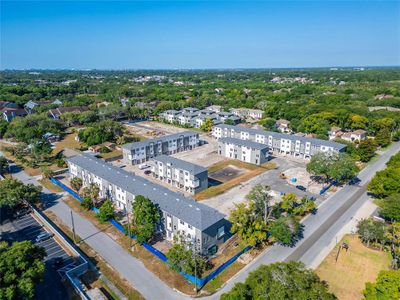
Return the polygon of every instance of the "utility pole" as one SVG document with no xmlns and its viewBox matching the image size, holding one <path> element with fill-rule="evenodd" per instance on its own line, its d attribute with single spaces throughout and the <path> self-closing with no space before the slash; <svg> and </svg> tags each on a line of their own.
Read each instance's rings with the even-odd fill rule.
<svg viewBox="0 0 400 300">
<path fill-rule="evenodd" d="M 194 260 L 195 276 L 195 290 L 196 294 L 198 293 L 197 284 L 197 269 L 196 254 L 196 240 L 194 240 L 194 250 L 193 252 L 194 256 Z"/>
<path fill-rule="evenodd" d="M 71 222 L 72 225 L 73 239 L 75 245 L 76 243 L 75 229 L 73 215 L 72 210 L 70 210 Z"/>
<path fill-rule="evenodd" d="M 131 248 L 131 238 L 132 240 L 130 226 L 129 213 L 127 209 L 128 203 L 127 201 L 127 206 L 125 208 L 125 212 L 127 217 L 128 227 L 129 244 L 129 248 Z"/>
</svg>

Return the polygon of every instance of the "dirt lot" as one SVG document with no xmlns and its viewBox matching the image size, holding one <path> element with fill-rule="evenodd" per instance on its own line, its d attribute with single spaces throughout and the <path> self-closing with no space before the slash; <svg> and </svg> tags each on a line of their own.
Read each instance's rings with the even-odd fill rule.
<svg viewBox="0 0 400 300">
<path fill-rule="evenodd" d="M 246 169 L 235 166 L 231 164 L 221 169 L 211 173 L 209 173 L 209 178 L 211 178 L 217 181 L 224 183 L 237 177 L 247 171 L 246 170 Z"/>
<path fill-rule="evenodd" d="M 388 269 L 390 262 L 390 255 L 386 252 L 370 249 L 363 245 L 357 235 L 346 235 L 339 244 L 340 246 L 344 240 L 349 243 L 349 252 L 341 251 L 337 262 L 335 261 L 338 249 L 338 247 L 335 248 L 316 270 L 317 274 L 324 280 L 328 282 L 331 291 L 341 300 L 346 300 L 363 299 L 362 291 L 364 290 L 366 282 L 371 282 L 375 280 L 380 270 Z"/>
<path fill-rule="evenodd" d="M 153 138 L 165 135 L 172 134 L 188 130 L 190 129 L 181 128 L 166 124 L 156 122 L 148 121 L 144 121 L 142 122 L 128 123 L 124 123 L 125 127 L 127 128 L 130 133 L 137 134 L 149 138 Z"/>
<path fill-rule="evenodd" d="M 279 174 L 293 168 L 305 168 L 304 163 L 290 160 L 278 157 L 271 160 L 277 167 L 273 169 L 267 169 L 262 172 L 238 182 L 230 189 L 221 194 L 202 200 L 202 203 L 214 208 L 224 214 L 229 216 L 231 210 L 235 208 L 235 203 L 240 203 L 246 201 L 246 196 L 254 186 L 260 183 L 271 186 L 271 193 L 275 201 L 280 201 L 283 193 L 295 193 L 298 197 L 309 196 L 317 197 L 317 201 L 321 201 L 322 197 L 317 194 L 312 193 L 308 191 L 304 192 L 296 189 L 294 185 L 288 183 L 287 180 L 281 178 Z M 238 177 L 232 180 L 241 179 Z M 216 186 L 221 188 L 222 185 Z"/>
</svg>

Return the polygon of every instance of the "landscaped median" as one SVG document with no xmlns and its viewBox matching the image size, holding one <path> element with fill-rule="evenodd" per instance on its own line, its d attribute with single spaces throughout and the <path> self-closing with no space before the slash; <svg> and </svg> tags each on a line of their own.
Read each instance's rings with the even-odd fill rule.
<svg viewBox="0 0 400 300">
<path fill-rule="evenodd" d="M 131 240 L 127 235 L 122 225 L 115 220 L 109 220 L 113 226 L 100 223 L 96 217 L 95 212 L 84 210 L 79 203 L 83 200 L 79 195 L 56 179 L 51 178 L 52 182 L 66 191 L 72 196 L 66 201 L 68 205 L 88 219 L 103 231 L 107 232 L 112 237 L 116 240 L 135 257 L 142 261 L 146 267 L 170 286 L 186 294 L 195 295 L 194 286 L 201 288 L 220 274 L 222 273 L 224 279 L 228 279 L 227 274 L 234 276 L 227 270 L 241 270 L 242 264 L 235 263 L 235 268 L 226 269 L 237 260 L 239 256 L 251 249 L 251 246 L 244 247 L 242 250 L 238 251 L 238 245 L 233 246 L 219 260 L 224 259 L 223 263 L 210 269 L 203 278 L 198 278 L 190 274 L 182 272 L 179 273 L 170 268 L 167 257 L 163 253 L 146 243 L 139 245 L 136 241 L 133 246 Z M 207 288 L 206 291 L 202 291 L 203 294 L 207 294 L 207 291 L 215 291 L 215 283 L 213 288 Z M 182 281 L 182 276 L 187 279 Z"/>
<path fill-rule="evenodd" d="M 266 171 L 277 168 L 275 162 L 268 162 L 260 166 L 255 165 L 246 163 L 236 160 L 226 160 L 213 165 L 208 169 L 209 174 L 210 174 L 227 167 L 230 165 L 247 171 L 232 179 L 220 184 L 216 186 L 212 186 L 194 195 L 193 198 L 197 200 L 204 200 L 221 194 L 232 188 L 257 176 Z"/>
</svg>

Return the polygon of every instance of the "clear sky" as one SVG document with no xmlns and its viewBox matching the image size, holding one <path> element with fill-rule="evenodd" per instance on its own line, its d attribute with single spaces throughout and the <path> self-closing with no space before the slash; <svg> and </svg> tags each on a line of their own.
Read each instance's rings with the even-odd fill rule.
<svg viewBox="0 0 400 300">
<path fill-rule="evenodd" d="M 159 2 L 151 1 L 86 1 L 1 1 L 1 69 L 52 68 L 98 69 L 227 68 L 319 67 L 324 66 L 375 66 L 400 65 L 400 1 L 299 1 L 200 1 Z"/>
</svg>

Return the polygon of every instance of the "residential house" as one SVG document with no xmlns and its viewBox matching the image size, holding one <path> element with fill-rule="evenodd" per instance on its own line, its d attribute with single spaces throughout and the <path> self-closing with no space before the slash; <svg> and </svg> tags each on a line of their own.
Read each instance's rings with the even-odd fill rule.
<svg viewBox="0 0 400 300">
<path fill-rule="evenodd" d="M 27 115 L 27 113 L 25 109 L 9 107 L 5 107 L 1 109 L 0 110 L 0 114 L 1 118 L 7 122 L 11 122 L 15 117 L 23 117 Z"/>
<path fill-rule="evenodd" d="M 249 128 L 245 128 L 238 126 L 234 126 L 223 124 L 221 124 L 213 127 L 212 136 L 218 139 L 226 137 L 236 138 L 244 140 L 249 140 L 258 143 L 264 144 L 268 146 L 270 154 L 274 153 L 281 154 L 290 155 L 301 158 L 308 159 L 317 152 L 341 152 L 345 150 L 346 146 L 342 144 L 331 141 L 327 141 L 303 136 L 292 135 Z"/>
<path fill-rule="evenodd" d="M 236 159 L 251 164 L 260 165 L 268 161 L 269 154 L 267 145 L 247 140 L 240 139 L 228 137 L 223 137 L 218 139 L 218 154 L 228 158 Z"/>
<path fill-rule="evenodd" d="M 343 133 L 343 135 L 341 135 L 341 139 L 351 142 L 359 142 L 364 139 L 366 138 L 366 131 L 364 130 L 359 129 L 357 130 Z"/>
<path fill-rule="evenodd" d="M 280 119 L 276 121 L 275 126 L 281 133 L 292 133 L 292 131 L 289 126 L 290 125 L 290 121 L 284 119 Z"/>
<path fill-rule="evenodd" d="M 330 127 L 332 128 L 328 131 L 329 139 L 330 140 L 332 140 L 336 138 L 340 138 L 343 134 L 343 130 L 342 132 L 341 128 L 334 126 L 335 127 Z"/>
<path fill-rule="evenodd" d="M 199 145 L 199 135 L 197 132 L 189 131 L 182 132 L 139 142 L 130 143 L 122 146 L 123 156 L 124 163 L 132 165 L 143 163 L 155 157 L 163 154 L 168 155 L 184 151 L 191 150 Z"/>
<path fill-rule="evenodd" d="M 83 106 L 72 106 L 70 107 L 61 107 L 53 109 L 50 109 L 48 112 L 49 117 L 50 117 L 57 120 L 60 119 L 61 115 L 68 112 L 83 112 L 88 111 L 88 108 Z"/>
<path fill-rule="evenodd" d="M 173 242 L 175 237 L 183 235 L 188 240 L 195 244 L 199 252 L 204 255 L 211 255 L 217 252 L 218 246 L 224 242 L 229 236 L 230 224 L 221 213 L 214 209 L 192 199 L 171 191 L 166 188 L 107 163 L 86 153 L 80 153 L 66 159 L 71 179 L 75 177 L 81 178 L 84 186 L 94 183 L 99 187 L 99 194 L 101 198 L 107 198 L 111 200 L 116 208 L 122 211 L 130 211 L 136 196 L 141 195 L 150 199 L 153 203 L 157 205 L 161 212 L 161 219 L 156 228 L 167 240 Z"/>
<path fill-rule="evenodd" d="M 197 193 L 207 188 L 208 188 L 208 172 L 207 168 L 179 159 L 175 158 L 171 156 L 164 155 L 160 155 L 152 159 L 155 163 L 152 169 L 152 173 L 154 177 L 159 179 L 173 186 L 191 194 Z"/>
<path fill-rule="evenodd" d="M 24 106 L 25 110 L 30 114 L 36 111 L 38 107 L 48 105 L 62 105 L 62 101 L 58 99 L 54 100 L 50 100 L 38 101 L 29 100 Z"/>
</svg>

